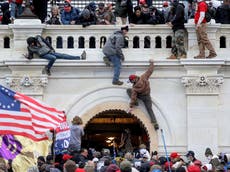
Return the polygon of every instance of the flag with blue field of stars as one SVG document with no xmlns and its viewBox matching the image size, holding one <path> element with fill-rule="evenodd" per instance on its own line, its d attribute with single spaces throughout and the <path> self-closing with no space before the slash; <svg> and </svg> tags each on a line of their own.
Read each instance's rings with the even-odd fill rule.
<svg viewBox="0 0 230 172">
<path fill-rule="evenodd" d="M 60 111 L 41 102 L 33 98 L 11 90 L 7 88 L 0 85 L 0 134 L 6 134 L 19 135 L 30 138 L 35 141 L 39 141 L 48 139 L 46 132 L 50 130 L 55 130 L 62 122 L 66 121 L 66 117 L 63 111 Z"/>
</svg>

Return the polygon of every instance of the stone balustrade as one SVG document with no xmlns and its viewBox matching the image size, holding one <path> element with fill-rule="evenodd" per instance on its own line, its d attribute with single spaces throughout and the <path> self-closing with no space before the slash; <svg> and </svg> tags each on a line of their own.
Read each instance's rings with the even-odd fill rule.
<svg viewBox="0 0 230 172">
<path fill-rule="evenodd" d="M 103 55 L 101 49 L 109 36 L 114 30 L 119 30 L 121 26 L 113 25 L 103 26 L 105 25 L 93 25 L 83 29 L 81 25 L 45 25 L 36 20 L 17 19 L 15 23 L 8 26 L 0 25 L 0 59 L 15 59 L 23 59 L 22 54 L 26 53 L 26 38 L 40 34 L 42 35 L 50 41 L 55 49 L 59 52 L 63 52 L 73 54 L 79 54 L 84 48 L 88 53 L 87 60 L 101 60 Z M 137 25 L 130 27 L 127 39 L 127 46 L 124 50 L 126 60 L 141 60 L 150 58 L 161 59 L 166 59 L 170 54 L 172 39 L 172 30 L 166 25 Z M 226 59 L 230 58 L 228 54 L 230 43 L 230 25 L 212 24 L 208 25 L 208 35 L 216 50 L 219 58 Z M 198 49 L 194 24 L 188 23 L 186 25 L 187 33 L 185 39 L 185 44 L 188 55 L 187 59 L 191 58 L 198 53 Z"/>
</svg>

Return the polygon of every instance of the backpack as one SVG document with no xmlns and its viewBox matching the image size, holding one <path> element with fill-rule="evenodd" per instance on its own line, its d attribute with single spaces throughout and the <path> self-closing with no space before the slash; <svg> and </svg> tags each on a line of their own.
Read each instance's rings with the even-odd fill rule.
<svg viewBox="0 0 230 172">
<path fill-rule="evenodd" d="M 206 22 L 210 22 L 212 18 L 212 11 L 209 5 L 206 3 L 207 9 L 206 13 L 205 11 L 205 16 Z"/>
</svg>

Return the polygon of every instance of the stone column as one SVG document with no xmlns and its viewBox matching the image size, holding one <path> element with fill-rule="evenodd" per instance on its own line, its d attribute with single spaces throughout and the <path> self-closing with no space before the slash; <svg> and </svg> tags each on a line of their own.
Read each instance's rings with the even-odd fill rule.
<svg viewBox="0 0 230 172">
<path fill-rule="evenodd" d="M 41 35 L 42 33 L 43 27 L 44 29 L 46 25 L 45 24 L 41 24 L 41 21 L 38 19 L 16 19 L 14 22 L 14 24 L 9 24 L 9 28 L 11 28 L 13 33 L 13 47 L 12 45 L 13 52 L 25 52 L 26 50 L 27 45 L 26 43 L 26 39 L 31 36 Z"/>
<path fill-rule="evenodd" d="M 188 60 L 181 62 L 185 67 L 187 71 L 187 75 L 182 78 L 182 82 L 185 88 L 187 99 L 187 140 L 188 150 L 192 150 L 196 152 L 196 156 L 201 160 L 205 160 L 204 154 L 206 147 L 210 147 L 213 151 L 213 153 L 217 153 L 218 147 L 218 114 L 220 111 L 219 107 L 220 103 L 219 96 L 220 92 L 219 88 L 223 83 L 223 76 L 218 73 L 219 68 L 224 64 L 224 60 Z"/>
<path fill-rule="evenodd" d="M 198 46 L 196 32 L 194 21 L 192 18 L 185 26 L 187 30 L 188 36 L 188 47 L 187 58 L 192 58 L 197 55 L 198 55 L 199 51 Z M 219 48 L 218 47 L 217 41 L 219 40 L 217 37 L 217 30 L 221 25 L 222 24 L 217 24 L 214 22 L 210 23 L 212 24 L 207 24 L 207 29 L 208 37 L 212 44 L 214 48 L 215 49 Z"/>
</svg>

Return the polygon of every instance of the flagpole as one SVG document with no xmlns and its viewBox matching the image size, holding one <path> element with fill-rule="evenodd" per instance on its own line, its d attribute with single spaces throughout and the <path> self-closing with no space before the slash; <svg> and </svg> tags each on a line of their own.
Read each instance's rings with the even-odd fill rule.
<svg viewBox="0 0 230 172">
<path fill-rule="evenodd" d="M 166 145 L 164 136 L 163 131 L 163 129 L 161 129 L 161 134 L 163 143 L 166 156 L 166 159 L 168 163 L 169 167 L 167 168 L 169 168 L 169 172 L 171 172 L 170 162 L 168 156 Z"/>
<path fill-rule="evenodd" d="M 51 129 L 53 130 L 51 131 L 53 134 L 52 139 L 51 150 L 51 154 L 53 158 L 53 162 L 55 162 L 55 143 L 56 137 L 56 133 L 55 129 Z"/>
</svg>

